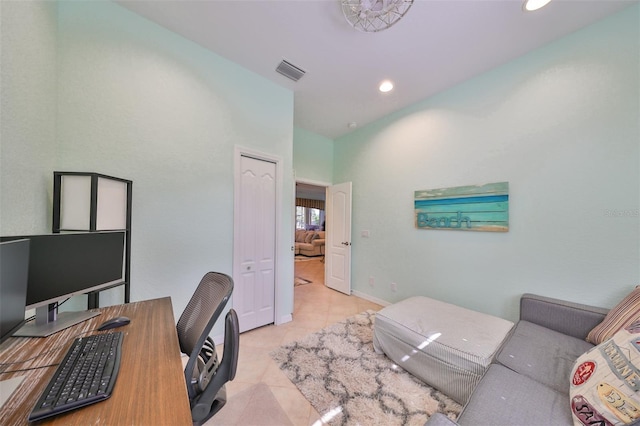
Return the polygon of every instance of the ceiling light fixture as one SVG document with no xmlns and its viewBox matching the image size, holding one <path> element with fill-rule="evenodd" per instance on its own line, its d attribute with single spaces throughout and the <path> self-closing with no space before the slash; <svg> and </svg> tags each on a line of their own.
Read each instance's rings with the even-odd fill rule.
<svg viewBox="0 0 640 426">
<path fill-rule="evenodd" d="M 388 92 L 392 90 L 394 86 L 392 82 L 389 80 L 385 80 L 380 84 L 379 89 L 379 91 L 384 93 Z"/>
<path fill-rule="evenodd" d="M 547 5 L 551 0 L 525 0 L 524 4 L 523 5 L 523 9 L 526 11 L 534 11 L 539 9 Z"/>
<path fill-rule="evenodd" d="M 346 19 L 355 29 L 365 32 L 377 32 L 389 28 L 402 18 L 412 5 L 414 0 L 341 0 L 343 13 Z"/>
</svg>

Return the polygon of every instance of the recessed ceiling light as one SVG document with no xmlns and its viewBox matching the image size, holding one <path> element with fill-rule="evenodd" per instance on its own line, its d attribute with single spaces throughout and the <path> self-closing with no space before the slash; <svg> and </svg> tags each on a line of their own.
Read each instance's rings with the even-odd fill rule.
<svg viewBox="0 0 640 426">
<path fill-rule="evenodd" d="M 523 5 L 523 9 L 526 11 L 534 11 L 539 9 L 543 7 L 548 4 L 551 0 L 525 0 L 524 4 Z"/>
<path fill-rule="evenodd" d="M 393 88 L 394 87 L 392 82 L 390 80 L 386 80 L 382 82 L 379 87 L 379 90 L 384 93 L 391 91 Z"/>
</svg>

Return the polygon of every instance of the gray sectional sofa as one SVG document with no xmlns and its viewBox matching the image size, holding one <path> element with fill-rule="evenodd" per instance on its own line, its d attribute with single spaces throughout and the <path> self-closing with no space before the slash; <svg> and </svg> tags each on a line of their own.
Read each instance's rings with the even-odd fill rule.
<svg viewBox="0 0 640 426">
<path fill-rule="evenodd" d="M 525 293 L 520 300 L 520 319 L 475 389 L 456 422 L 439 413 L 432 416 L 425 425 L 431 426 L 472 425 L 476 426 L 489 425 L 493 426 L 510 425 L 573 425 L 569 392 L 571 372 L 575 359 L 594 346 L 585 340 L 589 331 L 604 319 L 609 310 Z"/>
</svg>

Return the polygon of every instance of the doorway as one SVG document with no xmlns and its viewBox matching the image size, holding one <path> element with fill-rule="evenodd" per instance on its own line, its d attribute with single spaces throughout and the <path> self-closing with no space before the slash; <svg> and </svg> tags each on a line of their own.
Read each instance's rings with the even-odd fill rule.
<svg viewBox="0 0 640 426">
<path fill-rule="evenodd" d="M 325 223 L 325 216 L 326 186 L 322 184 L 308 183 L 297 181 L 295 191 L 295 236 L 294 287 L 312 283 L 318 283 L 324 285 L 325 269 L 324 259 Z"/>
<path fill-rule="evenodd" d="M 346 182 L 333 185 L 327 188 L 327 209 L 329 213 L 327 222 L 326 245 L 326 286 L 349 295 L 351 294 L 351 224 L 352 196 L 352 182 Z"/>
<path fill-rule="evenodd" d="M 311 205 L 299 199 L 298 195 L 311 196 L 315 193 L 316 198 L 324 197 L 324 203 L 315 207 L 321 210 L 326 210 L 326 216 L 322 213 L 323 218 L 321 227 L 324 238 L 321 256 L 321 260 L 324 265 L 322 280 L 322 284 L 348 295 L 351 295 L 351 220 L 352 198 L 352 182 L 347 182 L 333 185 L 329 184 L 323 185 L 297 181 L 296 186 L 296 214 L 298 210 L 298 205 Z M 298 277 L 301 267 L 297 267 L 300 262 L 305 260 L 305 254 L 318 255 L 315 251 L 311 253 L 304 252 L 299 242 L 305 240 L 305 235 L 308 239 L 313 232 L 308 230 L 300 228 L 295 230 L 295 250 L 297 262 L 294 263 L 294 277 Z M 310 227 L 314 228 L 318 225 L 311 222 Z M 312 249 L 309 244 L 305 244 L 307 249 Z"/>
</svg>

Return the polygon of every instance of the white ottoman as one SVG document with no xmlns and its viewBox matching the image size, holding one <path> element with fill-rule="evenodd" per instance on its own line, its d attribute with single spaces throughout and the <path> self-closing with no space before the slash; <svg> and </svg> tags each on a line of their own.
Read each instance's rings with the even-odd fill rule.
<svg viewBox="0 0 640 426">
<path fill-rule="evenodd" d="M 418 296 L 410 298 L 384 308 L 377 313 L 375 319 L 373 344 L 376 353 L 383 353 L 401 367 L 428 384 L 434 387 L 461 404 L 465 404 L 477 384 L 485 372 L 513 325 L 510 321 L 425 297 Z"/>
</svg>

